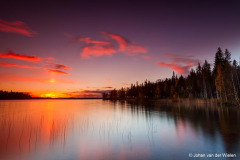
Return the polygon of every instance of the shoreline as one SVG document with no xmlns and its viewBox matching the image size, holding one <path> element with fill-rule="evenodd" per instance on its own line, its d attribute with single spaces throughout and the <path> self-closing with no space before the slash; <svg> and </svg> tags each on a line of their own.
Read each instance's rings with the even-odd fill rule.
<svg viewBox="0 0 240 160">
<path fill-rule="evenodd" d="M 135 98 L 129 99 L 118 99 L 100 98 L 53 98 L 47 97 L 49 98 L 35 97 L 31 97 L 33 98 L 21 99 L 0 99 L 1 100 L 39 100 L 98 100 L 103 99 L 101 100 L 118 101 L 125 101 L 140 102 L 144 102 L 142 103 L 149 102 L 161 103 L 170 104 L 177 104 L 194 105 L 213 105 L 218 106 L 235 107 L 240 108 L 240 105 L 231 102 L 225 103 L 221 102 L 220 100 L 214 99 L 188 99 L 190 98 L 182 99 L 173 99 L 169 98 L 161 99 L 133 99 Z"/>
<path fill-rule="evenodd" d="M 173 104 L 177 104 L 194 105 L 213 105 L 218 106 L 235 107 L 240 108 L 240 106 L 238 104 L 231 102 L 224 103 L 219 100 L 215 99 L 199 99 L 201 98 L 195 99 L 187 99 L 189 98 L 183 99 L 171 99 L 165 98 L 167 99 L 102 99 L 104 100 L 108 100 L 117 101 L 115 100 L 124 101 L 142 102 L 153 102 L 160 103 Z"/>
</svg>

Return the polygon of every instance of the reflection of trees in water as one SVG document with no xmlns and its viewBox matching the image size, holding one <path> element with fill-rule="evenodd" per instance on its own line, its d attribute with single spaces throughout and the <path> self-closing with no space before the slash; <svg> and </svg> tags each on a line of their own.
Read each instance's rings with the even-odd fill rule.
<svg viewBox="0 0 240 160">
<path fill-rule="evenodd" d="M 67 132 L 67 128 L 72 116 L 67 114 L 63 115 L 59 115 L 42 110 L 38 111 L 32 110 L 29 113 L 29 108 L 21 108 L 25 106 L 9 106 L 0 106 L 0 143 L 0 158 L 7 158 L 1 156 L 8 156 L 10 155 L 15 156 L 17 155 L 25 157 L 29 153 L 36 150 L 46 148 L 46 145 L 50 147 L 58 143 L 64 147 Z"/>
<path fill-rule="evenodd" d="M 227 152 L 235 152 L 239 151 L 240 133 L 240 110 L 232 108 L 227 108 L 216 106 L 206 106 L 202 105 L 190 104 L 186 105 L 178 103 L 169 103 L 149 102 L 127 101 L 127 103 L 131 108 L 131 112 L 141 112 L 145 114 L 146 118 L 151 116 L 151 114 L 161 113 L 165 113 L 167 117 L 173 119 L 176 126 L 180 121 L 186 125 L 186 123 L 190 124 L 196 133 L 203 131 L 204 135 L 210 137 L 208 138 L 214 142 L 217 140 L 217 135 L 220 134 L 220 136 L 223 141 L 226 151 Z"/>
</svg>

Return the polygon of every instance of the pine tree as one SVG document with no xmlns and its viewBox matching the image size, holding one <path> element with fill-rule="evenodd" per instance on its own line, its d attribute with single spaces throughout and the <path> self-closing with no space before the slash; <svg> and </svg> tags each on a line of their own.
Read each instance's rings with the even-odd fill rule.
<svg viewBox="0 0 240 160">
<path fill-rule="evenodd" d="M 211 71 L 211 67 L 207 60 L 205 60 L 205 61 L 202 68 L 203 83 L 204 91 L 204 98 L 213 98 L 212 89 L 212 87 L 211 86 L 215 83 L 213 83 Z"/>
</svg>

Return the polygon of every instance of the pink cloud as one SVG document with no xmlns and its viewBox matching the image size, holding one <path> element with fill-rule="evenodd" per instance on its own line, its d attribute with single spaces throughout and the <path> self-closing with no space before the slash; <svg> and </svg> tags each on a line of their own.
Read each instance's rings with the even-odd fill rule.
<svg viewBox="0 0 240 160">
<path fill-rule="evenodd" d="M 110 42 L 106 41 L 101 41 L 93 40 L 89 37 L 75 37 L 71 35 L 67 34 L 66 34 L 71 40 L 73 42 L 83 42 L 87 45 L 83 46 L 81 53 L 80 51 L 80 54 L 82 58 L 98 57 L 106 55 L 108 56 L 112 56 L 116 51 L 114 47 Z"/>
<path fill-rule="evenodd" d="M 36 62 L 37 61 L 41 61 L 41 58 L 35 56 L 23 55 L 12 52 L 8 52 L 10 53 L 0 53 L 0 57 L 3 58 L 11 58 L 27 61 L 31 61 Z"/>
<path fill-rule="evenodd" d="M 129 85 L 131 84 L 124 83 L 120 83 L 123 85 Z"/>
<path fill-rule="evenodd" d="M 81 37 L 76 39 L 81 42 L 85 42 L 87 44 L 99 44 L 108 45 L 111 43 L 106 41 L 101 41 L 93 40 L 89 37 Z"/>
<path fill-rule="evenodd" d="M 0 66 L 7 67 L 13 67 L 24 68 L 35 69 L 39 69 L 40 67 L 33 66 L 25 65 L 14 64 L 6 62 L 0 62 Z"/>
<path fill-rule="evenodd" d="M 50 60 L 54 60 L 56 59 L 52 57 L 44 58 L 43 59 L 45 61 L 43 61 L 42 60 L 42 58 L 35 56 L 23 55 L 12 52 L 8 52 L 10 53 L 0 53 L 0 58 L 10 58 L 27 61 L 32 62 L 36 62 L 41 61 L 44 62 L 39 64 L 43 65 L 42 69 L 43 67 L 46 66 L 51 69 L 46 69 L 49 73 L 64 74 L 69 74 L 60 70 L 71 70 L 72 68 L 68 66 L 61 64 L 57 63 L 54 63 Z M 40 67 L 25 65 L 14 64 L 6 62 L 0 62 L 0 66 L 6 67 L 10 67 L 27 68 L 38 69 L 42 67 Z M 49 63 L 50 64 L 45 64 L 45 63 Z"/>
<path fill-rule="evenodd" d="M 157 65 L 160 66 L 167 67 L 171 68 L 179 74 L 184 74 L 188 73 L 190 68 L 197 65 L 199 62 L 199 60 L 195 59 L 193 59 L 193 56 L 189 55 L 187 55 L 183 56 L 185 55 L 179 56 L 181 55 L 168 54 L 164 54 L 164 56 L 169 58 L 172 60 L 168 63 L 162 62 L 158 62 Z"/>
<path fill-rule="evenodd" d="M 103 79 L 109 83 L 111 83 L 112 79 Z"/>
<path fill-rule="evenodd" d="M 111 42 L 105 41 L 92 40 L 90 37 L 76 37 L 69 34 L 65 34 L 71 41 L 72 42 L 85 42 L 87 44 L 108 44 Z"/>
<path fill-rule="evenodd" d="M 81 57 L 86 58 L 90 58 L 91 56 L 98 57 L 105 55 L 110 56 L 112 56 L 116 51 L 113 46 L 109 43 L 110 44 L 104 44 L 98 43 L 100 44 L 94 44 L 86 46 L 84 46 L 82 52 L 80 53 Z"/>
<path fill-rule="evenodd" d="M 0 31 L 4 32 L 15 33 L 27 36 L 28 37 L 32 37 L 34 33 L 35 35 L 36 33 L 36 32 L 30 29 L 24 22 L 20 21 L 8 22 L 0 19 Z"/>
<path fill-rule="evenodd" d="M 62 74 L 68 75 L 68 73 L 66 72 L 54 69 L 46 69 L 49 73 Z"/>
<path fill-rule="evenodd" d="M 170 67 L 171 68 L 179 74 L 184 74 L 188 72 L 190 68 L 191 67 L 193 66 L 180 66 L 182 65 L 168 63 L 158 62 L 158 64 L 157 62 L 158 66 Z"/>
<path fill-rule="evenodd" d="M 116 41 L 117 41 L 117 42 L 119 46 L 119 51 L 122 52 L 123 52 L 129 56 L 139 55 L 137 54 L 139 53 L 145 53 L 147 52 L 147 48 L 144 46 L 136 44 L 136 43 L 125 38 L 124 37 L 117 34 L 107 33 L 108 32 L 103 32 L 103 34 L 110 36 L 110 37 Z"/>
<path fill-rule="evenodd" d="M 66 36 L 70 38 L 71 42 L 69 43 L 78 42 L 76 43 L 83 42 L 87 45 L 83 46 L 83 47 L 81 52 L 80 53 L 81 57 L 85 58 L 96 57 L 105 56 L 103 55 L 111 56 L 117 52 L 119 51 L 120 52 L 124 53 L 129 56 L 134 56 L 139 54 L 140 53 L 145 53 L 147 52 L 147 48 L 144 46 L 137 44 L 134 42 L 127 39 L 122 36 L 115 34 L 108 33 L 106 32 L 102 32 L 108 40 L 112 39 L 116 41 L 119 46 L 120 47 L 115 47 L 114 43 L 111 42 L 113 41 L 102 41 L 94 40 L 89 37 L 75 37 L 71 35 L 67 34 L 65 34 Z"/>
</svg>

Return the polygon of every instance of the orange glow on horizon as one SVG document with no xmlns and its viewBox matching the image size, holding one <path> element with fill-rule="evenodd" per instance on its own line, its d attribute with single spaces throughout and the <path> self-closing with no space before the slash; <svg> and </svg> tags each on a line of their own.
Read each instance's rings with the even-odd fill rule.
<svg viewBox="0 0 240 160">
<path fill-rule="evenodd" d="M 69 98 L 69 95 L 59 92 L 33 92 L 29 94 L 33 97 L 50 98 Z"/>
<path fill-rule="evenodd" d="M 36 92 L 32 92 L 28 94 L 31 94 L 29 95 L 33 97 L 48 98 L 100 98 L 102 94 L 100 93 L 96 93 L 96 91 L 92 90 L 94 91 L 86 90 L 81 90 L 83 91 L 71 92 L 56 91 Z"/>
<path fill-rule="evenodd" d="M 63 93 L 57 92 L 51 92 L 47 93 L 43 93 L 39 95 L 41 96 L 38 97 L 47 98 L 69 98 L 69 96 Z"/>
<path fill-rule="evenodd" d="M 56 94 L 52 93 L 47 93 L 40 96 L 43 97 L 47 97 L 56 98 Z"/>
</svg>

